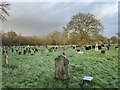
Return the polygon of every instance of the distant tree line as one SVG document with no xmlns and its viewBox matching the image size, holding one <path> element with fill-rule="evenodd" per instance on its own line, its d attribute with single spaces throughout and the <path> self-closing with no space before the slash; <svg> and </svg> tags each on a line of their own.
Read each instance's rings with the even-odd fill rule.
<svg viewBox="0 0 120 90">
<path fill-rule="evenodd" d="M 7 46 L 18 45 L 16 46 L 23 45 L 81 45 L 79 46 L 89 44 L 102 43 L 106 43 L 107 45 L 108 41 L 108 38 L 107 38 L 103 36 L 99 36 L 96 38 L 94 38 L 90 37 L 86 39 L 83 41 L 82 42 L 77 39 L 79 36 L 79 35 L 69 34 L 69 35 L 64 32 L 61 32 L 57 31 L 47 34 L 49 35 L 43 36 L 24 36 L 13 31 L 8 31 L 10 32 L 3 32 L 2 35 L 2 44 L 3 46 Z M 118 40 L 116 36 L 114 36 L 110 38 L 112 44 L 113 42 L 113 44 L 117 43 L 117 39 Z"/>
</svg>

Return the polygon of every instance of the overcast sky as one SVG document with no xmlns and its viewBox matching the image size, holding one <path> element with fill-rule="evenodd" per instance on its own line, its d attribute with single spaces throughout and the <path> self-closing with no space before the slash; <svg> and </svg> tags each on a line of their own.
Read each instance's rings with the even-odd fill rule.
<svg viewBox="0 0 120 90">
<path fill-rule="evenodd" d="M 45 35 L 56 30 L 62 31 L 63 30 L 62 27 L 66 25 L 70 20 L 72 16 L 79 12 L 84 13 L 89 13 L 94 14 L 97 18 L 97 19 L 101 20 L 101 22 L 104 26 L 104 30 L 103 35 L 107 37 L 110 37 L 115 35 L 118 31 L 118 3 L 112 2 L 11 2 L 10 10 L 9 13 L 10 13 L 10 17 L 8 17 L 8 21 L 4 22 L 3 26 L 5 31 L 9 31 L 12 30 L 22 34 L 23 35 Z"/>
</svg>

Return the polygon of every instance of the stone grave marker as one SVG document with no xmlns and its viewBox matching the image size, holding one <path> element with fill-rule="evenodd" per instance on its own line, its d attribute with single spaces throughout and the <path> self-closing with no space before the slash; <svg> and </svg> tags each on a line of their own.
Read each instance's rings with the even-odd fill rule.
<svg viewBox="0 0 120 90">
<path fill-rule="evenodd" d="M 69 74 L 68 74 L 68 64 L 69 64 L 69 62 L 65 57 L 64 55 L 66 55 L 63 53 L 62 55 L 59 56 L 55 59 L 55 77 L 56 79 L 64 80 L 64 79 L 69 79 Z M 64 54 L 64 55 L 63 55 Z"/>
<path fill-rule="evenodd" d="M 118 46 L 115 46 L 115 49 L 118 49 Z"/>
<path fill-rule="evenodd" d="M 4 66 L 8 65 L 8 56 L 6 51 L 4 54 Z"/>
<path fill-rule="evenodd" d="M 99 44 L 98 49 L 99 50 L 103 49 L 102 48 Z"/>
<path fill-rule="evenodd" d="M 14 52 L 14 48 L 12 48 L 12 52 Z"/>
<path fill-rule="evenodd" d="M 91 48 L 91 46 L 87 46 L 89 47 L 90 50 Z"/>
<path fill-rule="evenodd" d="M 34 50 L 31 49 L 31 51 L 30 55 L 34 55 Z"/>
<path fill-rule="evenodd" d="M 96 44 L 95 47 L 95 51 L 98 51 L 98 44 Z"/>
<path fill-rule="evenodd" d="M 26 50 L 23 50 L 23 55 L 26 55 Z"/>
<path fill-rule="evenodd" d="M 87 46 L 85 46 L 85 50 L 89 50 L 89 47 Z"/>
<path fill-rule="evenodd" d="M 18 49 L 16 49 L 16 52 L 18 52 Z"/>
<path fill-rule="evenodd" d="M 4 55 L 5 51 L 4 49 L 2 53 L 3 53 Z"/>
<path fill-rule="evenodd" d="M 22 54 L 20 50 L 18 53 L 20 56 Z"/>
<path fill-rule="evenodd" d="M 107 50 L 109 50 L 109 46 L 105 46 L 107 47 Z"/>
<path fill-rule="evenodd" d="M 103 47 L 104 47 L 104 44 L 100 45 Z"/>
<path fill-rule="evenodd" d="M 77 52 L 80 52 L 80 49 L 77 49 Z"/>
<path fill-rule="evenodd" d="M 54 47 L 51 47 L 49 50 L 49 52 L 53 52 L 54 51 Z"/>
<path fill-rule="evenodd" d="M 108 52 L 105 50 L 101 50 L 102 55 L 103 54 L 106 54 Z"/>
<path fill-rule="evenodd" d="M 92 45 L 92 48 L 95 49 L 95 45 Z"/>
<path fill-rule="evenodd" d="M 31 48 L 28 48 L 28 53 L 31 54 Z"/>
</svg>

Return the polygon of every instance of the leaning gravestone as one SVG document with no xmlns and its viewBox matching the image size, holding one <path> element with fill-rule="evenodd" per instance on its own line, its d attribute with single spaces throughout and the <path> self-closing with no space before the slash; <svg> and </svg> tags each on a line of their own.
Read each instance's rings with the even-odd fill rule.
<svg viewBox="0 0 120 90">
<path fill-rule="evenodd" d="M 69 62 L 65 57 L 63 54 L 59 56 L 55 59 L 55 78 L 58 79 L 65 80 L 63 79 L 68 79 L 69 77 L 68 70 L 68 66 Z"/>
</svg>

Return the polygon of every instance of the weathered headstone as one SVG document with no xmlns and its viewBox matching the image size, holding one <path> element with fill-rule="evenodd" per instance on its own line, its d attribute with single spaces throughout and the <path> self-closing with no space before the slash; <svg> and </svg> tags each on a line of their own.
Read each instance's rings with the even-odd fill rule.
<svg viewBox="0 0 120 90">
<path fill-rule="evenodd" d="M 28 48 L 28 53 L 31 54 L 31 50 L 32 49 Z"/>
<path fill-rule="evenodd" d="M 18 52 L 18 49 L 16 49 L 16 52 Z"/>
<path fill-rule="evenodd" d="M 4 55 L 5 51 L 4 49 L 2 53 L 3 53 Z"/>
<path fill-rule="evenodd" d="M 105 46 L 107 47 L 107 50 L 109 50 L 109 46 Z"/>
<path fill-rule="evenodd" d="M 77 52 L 80 52 L 80 49 L 77 49 Z"/>
<path fill-rule="evenodd" d="M 109 48 L 111 46 L 110 43 L 111 45 L 111 40 L 109 38 L 108 40 L 108 44 Z"/>
<path fill-rule="evenodd" d="M 98 49 L 99 50 L 103 49 L 102 48 L 99 44 Z"/>
<path fill-rule="evenodd" d="M 115 46 L 115 49 L 118 49 L 118 46 Z"/>
<path fill-rule="evenodd" d="M 74 45 L 73 48 L 74 49 L 75 49 Z"/>
<path fill-rule="evenodd" d="M 4 64 L 5 66 L 8 65 L 8 57 L 7 53 L 4 53 Z"/>
<path fill-rule="evenodd" d="M 88 46 L 90 51 L 91 47 L 91 46 Z"/>
<path fill-rule="evenodd" d="M 92 48 L 95 49 L 95 45 L 92 45 Z"/>
<path fill-rule="evenodd" d="M 35 53 L 39 51 L 37 50 L 39 49 L 35 48 Z"/>
<path fill-rule="evenodd" d="M 20 56 L 22 54 L 20 50 L 18 53 Z"/>
<path fill-rule="evenodd" d="M 68 70 L 68 66 L 69 62 L 65 57 L 63 54 L 59 56 L 55 59 L 55 78 L 58 79 L 65 80 L 63 79 L 68 79 L 69 77 Z"/>
<path fill-rule="evenodd" d="M 96 44 L 95 49 L 95 51 L 98 51 L 98 44 Z"/>
<path fill-rule="evenodd" d="M 26 50 L 23 50 L 23 55 L 26 55 Z"/>
<path fill-rule="evenodd" d="M 101 50 L 102 55 L 103 54 L 106 54 L 108 52 L 105 50 Z"/>
<path fill-rule="evenodd" d="M 104 47 L 104 44 L 100 45 L 103 47 Z"/>
<path fill-rule="evenodd" d="M 34 55 L 34 51 L 32 49 L 31 51 L 31 55 Z"/>
<path fill-rule="evenodd" d="M 12 48 L 12 52 L 14 52 L 14 48 Z"/>
<path fill-rule="evenodd" d="M 89 50 L 89 47 L 87 46 L 85 46 L 85 50 Z"/>
<path fill-rule="evenodd" d="M 48 48 L 49 52 L 53 52 L 54 51 L 54 47 L 51 47 L 49 50 Z"/>
</svg>

